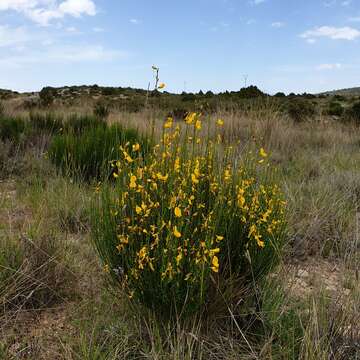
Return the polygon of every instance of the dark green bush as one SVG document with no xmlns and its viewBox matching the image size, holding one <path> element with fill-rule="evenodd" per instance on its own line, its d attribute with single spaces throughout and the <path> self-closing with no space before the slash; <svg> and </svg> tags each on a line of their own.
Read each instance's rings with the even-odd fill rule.
<svg viewBox="0 0 360 360">
<path fill-rule="evenodd" d="M 55 89 L 51 87 L 44 87 L 40 92 L 39 94 L 41 105 L 45 107 L 48 107 L 52 105 L 55 99 L 56 95 L 56 89 Z"/>
<path fill-rule="evenodd" d="M 287 112 L 291 119 L 292 119 L 296 122 L 301 122 L 306 120 L 314 116 L 316 113 L 315 105 L 310 101 L 303 99 L 297 98 L 293 98 L 288 102 L 287 107 Z"/>
<path fill-rule="evenodd" d="M 0 139 L 4 141 L 8 140 L 11 141 L 15 142 L 19 142 L 21 137 L 25 130 L 25 124 L 24 120 L 20 118 L 0 117 Z"/>
<path fill-rule="evenodd" d="M 347 110 L 345 114 L 345 119 L 351 121 L 353 121 L 360 124 L 360 102 L 356 102 L 348 109 Z"/>
<path fill-rule="evenodd" d="M 329 107 L 327 113 L 332 116 L 339 116 L 339 117 L 343 114 L 344 110 L 343 106 L 338 102 L 336 101 L 332 101 L 331 103 L 330 101 Z"/>
<path fill-rule="evenodd" d="M 81 180 L 90 181 L 93 179 L 108 179 L 112 172 L 111 162 L 119 157 L 121 151 L 120 145 L 130 142 L 134 143 L 139 142 L 142 146 L 143 153 L 145 153 L 149 147 L 149 141 L 145 138 L 140 136 L 137 130 L 133 129 L 125 129 L 118 125 L 113 125 L 109 128 L 101 126 L 89 129 L 82 134 L 71 133 L 55 136 L 51 144 L 48 153 L 51 160 L 63 173 Z"/>
</svg>

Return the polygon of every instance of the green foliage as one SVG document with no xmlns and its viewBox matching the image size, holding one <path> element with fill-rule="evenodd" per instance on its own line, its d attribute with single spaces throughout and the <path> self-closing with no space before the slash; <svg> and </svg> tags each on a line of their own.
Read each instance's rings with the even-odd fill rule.
<svg viewBox="0 0 360 360">
<path fill-rule="evenodd" d="M 356 122 L 356 123 L 360 123 L 360 102 L 355 102 L 346 112 L 345 117 L 349 120 Z"/>
<path fill-rule="evenodd" d="M 245 98 L 243 99 L 262 97 L 266 95 L 256 86 L 251 85 L 251 86 L 244 88 L 240 89 L 240 90 L 237 94 L 239 98 Z"/>
<path fill-rule="evenodd" d="M 56 89 L 55 89 L 51 87 L 44 87 L 39 93 L 41 105 L 45 107 L 48 107 L 52 105 L 55 99 L 56 93 Z"/>
<path fill-rule="evenodd" d="M 77 135 L 80 135 L 90 129 L 99 128 L 106 128 L 106 124 L 103 119 L 96 116 L 88 115 L 81 115 L 73 114 L 68 118 L 64 124 L 63 129 L 63 133 L 69 133 Z"/>
<path fill-rule="evenodd" d="M 337 101 L 333 101 L 329 103 L 328 111 L 327 111 L 329 115 L 341 117 L 344 112 L 344 109 L 342 105 L 338 102 Z"/>
<path fill-rule="evenodd" d="M 297 98 L 293 98 L 288 102 L 287 107 L 287 112 L 291 119 L 292 119 L 296 122 L 301 122 L 307 120 L 315 115 L 316 111 L 314 104 L 310 101 L 303 99 Z"/>
<path fill-rule="evenodd" d="M 4 117 L 0 117 L 0 139 L 4 141 L 8 141 L 19 142 L 25 130 L 25 123 L 23 119 L 19 118 Z"/>
<path fill-rule="evenodd" d="M 91 127 L 81 133 L 81 135 L 76 132 L 55 136 L 50 146 L 48 154 L 52 162 L 64 173 L 72 177 L 75 177 L 86 181 L 90 181 L 94 179 L 105 179 L 111 175 L 112 169 L 110 165 L 112 160 L 118 158 L 120 151 L 119 146 L 129 141 L 134 142 L 139 142 L 144 144 L 144 150 L 149 147 L 147 139 L 141 137 L 137 131 L 133 129 L 125 129 L 118 125 L 112 125 L 111 127 L 99 126 Z"/>
<path fill-rule="evenodd" d="M 205 141 L 207 147 L 194 141 L 188 146 L 186 134 L 181 135 L 178 129 L 173 133 L 165 133 L 162 142 L 145 159 L 136 153 L 136 144 L 130 142 L 123 150 L 117 162 L 114 175 L 116 179 L 115 190 L 105 187 L 92 216 L 94 242 L 103 263 L 117 284 L 121 284 L 136 300 L 150 308 L 156 309 L 158 314 L 173 316 L 180 313 L 188 315 L 202 309 L 211 299 L 211 294 L 219 290 L 210 279 L 215 278 L 222 291 L 230 291 L 222 287 L 235 285 L 230 281 L 236 278 L 243 288 L 265 276 L 278 261 L 283 243 L 284 226 L 282 198 L 278 189 L 266 174 L 266 154 L 262 148 L 259 157 L 240 163 L 230 147 L 223 158 L 221 146 Z M 202 122 L 193 114 L 189 114 L 186 121 L 190 126 L 189 132 L 195 137 Z M 170 128 L 173 122 L 168 119 L 165 128 Z"/>
</svg>

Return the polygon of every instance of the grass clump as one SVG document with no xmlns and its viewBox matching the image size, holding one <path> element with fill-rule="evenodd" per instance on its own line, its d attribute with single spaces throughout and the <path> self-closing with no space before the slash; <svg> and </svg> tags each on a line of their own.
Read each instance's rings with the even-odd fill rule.
<svg viewBox="0 0 360 360">
<path fill-rule="evenodd" d="M 0 140 L 5 141 L 10 141 L 14 143 L 18 143 L 20 140 L 25 130 L 25 124 L 24 120 L 20 118 L 4 117 L 0 117 Z"/>
<path fill-rule="evenodd" d="M 149 147 L 149 140 L 140 136 L 137 130 L 133 129 L 125 129 L 118 125 L 113 125 L 109 127 L 99 126 L 89 129 L 80 135 L 76 134 L 76 132 L 55 136 L 50 146 L 48 154 L 52 162 L 64 173 L 70 176 L 89 181 L 89 180 L 107 178 L 111 175 L 112 169 L 110 165 L 113 160 L 119 157 L 120 151 L 119 146 L 128 142 L 136 142 L 138 141 L 144 145 L 144 151 Z"/>
<path fill-rule="evenodd" d="M 170 117 L 167 121 L 161 144 L 156 145 L 145 161 L 139 154 L 141 146 L 133 142 L 123 146 L 113 175 L 116 179 L 114 192 L 104 189 L 99 205 L 93 216 L 93 234 L 94 242 L 105 268 L 128 292 L 129 296 L 162 314 L 172 315 L 183 312 L 189 314 L 197 311 L 211 301 L 211 292 L 227 292 L 226 286 L 234 286 L 233 278 L 243 287 L 257 281 L 269 272 L 278 261 L 283 242 L 284 226 L 284 203 L 278 188 L 266 174 L 267 155 L 263 148 L 255 158 L 240 162 L 235 150 L 231 147 L 224 149 L 215 141 L 201 139 L 202 120 L 196 113 L 187 115 L 185 134 L 181 134 L 179 126 L 172 132 L 173 121 Z M 216 125 L 220 127 L 224 124 L 220 119 Z"/>
</svg>

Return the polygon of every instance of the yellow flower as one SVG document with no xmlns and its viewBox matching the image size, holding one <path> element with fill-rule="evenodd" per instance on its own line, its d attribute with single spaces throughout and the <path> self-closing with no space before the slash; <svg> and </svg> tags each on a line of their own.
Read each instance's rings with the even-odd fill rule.
<svg viewBox="0 0 360 360">
<path fill-rule="evenodd" d="M 157 172 L 157 178 L 162 181 L 166 182 L 168 178 L 168 173 L 167 175 L 163 175 L 159 172 L 158 174 Z"/>
<path fill-rule="evenodd" d="M 133 151 L 139 151 L 140 149 L 140 144 L 137 143 L 133 145 L 132 148 Z"/>
<path fill-rule="evenodd" d="M 222 127 L 224 125 L 224 121 L 222 119 L 218 119 L 216 122 L 217 126 Z"/>
<path fill-rule="evenodd" d="M 175 216 L 179 218 L 180 217 L 182 216 L 182 213 L 180 208 L 178 207 L 177 206 L 174 210 Z"/>
<path fill-rule="evenodd" d="M 177 173 L 180 169 L 180 160 L 178 156 L 175 160 L 174 167 L 174 169 Z"/>
<path fill-rule="evenodd" d="M 173 233 L 176 238 L 180 238 L 182 235 L 178 230 L 176 225 L 175 227 L 174 225 Z"/>
<path fill-rule="evenodd" d="M 165 88 L 166 84 L 165 86 L 165 83 L 161 83 L 158 85 L 158 89 L 161 89 Z"/>
<path fill-rule="evenodd" d="M 134 161 L 125 151 L 124 154 L 125 159 L 128 163 L 132 163 Z"/>
<path fill-rule="evenodd" d="M 114 178 L 118 178 L 120 176 L 115 172 L 114 171 L 113 176 Z"/>
<path fill-rule="evenodd" d="M 176 258 L 176 262 L 178 266 L 183 257 L 182 253 L 179 253 Z"/>
<path fill-rule="evenodd" d="M 132 175 L 130 178 L 130 183 L 129 187 L 132 188 L 136 188 L 137 185 L 136 182 L 137 179 L 136 176 Z"/>
<path fill-rule="evenodd" d="M 109 265 L 107 264 L 105 264 L 104 267 L 104 272 L 109 273 L 110 271 Z"/>
<path fill-rule="evenodd" d="M 260 156 L 265 158 L 269 155 L 265 152 L 264 148 L 261 148 L 259 152 Z"/>
<path fill-rule="evenodd" d="M 226 169 L 228 170 L 225 170 L 224 175 L 224 179 L 225 181 L 229 181 L 231 177 L 231 173 L 230 170 Z"/>
<path fill-rule="evenodd" d="M 198 184 L 199 182 L 199 181 L 194 173 L 193 175 L 192 173 L 191 177 L 192 181 L 194 184 Z"/>
<path fill-rule="evenodd" d="M 193 113 L 189 113 L 186 117 L 185 120 L 186 124 L 192 124 L 194 121 L 197 115 L 195 112 L 191 112 Z"/>
<path fill-rule="evenodd" d="M 173 123 L 173 120 L 170 116 L 165 123 L 164 126 L 165 129 L 168 129 L 172 127 Z"/>
<path fill-rule="evenodd" d="M 198 130 L 201 130 L 202 125 L 200 120 L 197 120 L 195 124 L 195 128 Z"/>
<path fill-rule="evenodd" d="M 211 268 L 214 272 L 218 273 L 219 269 L 219 261 L 217 256 L 214 256 L 212 260 L 212 264 Z"/>
<path fill-rule="evenodd" d="M 216 240 L 217 242 L 221 242 L 224 238 L 223 236 L 216 235 Z"/>
<path fill-rule="evenodd" d="M 139 215 L 140 213 L 141 215 L 142 209 L 141 207 L 137 205 L 135 211 L 136 209 L 136 213 Z"/>
</svg>

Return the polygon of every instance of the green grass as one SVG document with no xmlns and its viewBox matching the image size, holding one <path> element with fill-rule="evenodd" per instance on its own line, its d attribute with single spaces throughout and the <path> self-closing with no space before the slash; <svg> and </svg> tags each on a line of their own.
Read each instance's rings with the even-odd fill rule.
<svg viewBox="0 0 360 360">
<path fill-rule="evenodd" d="M 134 129 L 125 129 L 118 125 L 113 125 L 107 128 L 102 126 L 92 128 L 79 135 L 70 133 L 54 137 L 48 152 L 49 157 L 54 164 L 62 171 L 62 173 L 75 178 L 90 182 L 94 180 L 107 180 L 111 175 L 113 170 L 111 166 L 112 161 L 116 160 L 121 155 L 120 146 L 128 142 L 139 142 L 142 146 L 144 153 L 149 149 L 150 143 L 148 139 L 142 136 Z"/>
</svg>

